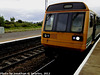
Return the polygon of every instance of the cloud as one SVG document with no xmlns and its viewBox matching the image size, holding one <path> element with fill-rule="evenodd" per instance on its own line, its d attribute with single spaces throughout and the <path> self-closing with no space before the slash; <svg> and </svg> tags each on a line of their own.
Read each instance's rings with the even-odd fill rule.
<svg viewBox="0 0 100 75">
<path fill-rule="evenodd" d="M 41 21 L 43 20 L 44 16 L 44 12 L 42 11 L 33 11 L 31 12 L 26 13 L 22 14 L 21 13 L 21 18 L 23 18 L 23 20 L 28 21 L 34 22 Z"/>
<path fill-rule="evenodd" d="M 40 10 L 44 10 L 45 9 L 45 5 L 44 0 L 39 1 L 41 0 L 34 0 L 36 1 L 32 0 L 0 0 L 0 8 L 6 8 L 10 9 L 8 8 L 16 9 L 29 10 L 29 11 L 32 10 L 38 10 L 36 9 Z"/>
<path fill-rule="evenodd" d="M 24 21 L 29 21 L 34 22 L 43 20 L 45 9 L 45 2 L 44 4 L 45 0 L 40 0 L 42 1 L 38 0 L 33 1 L 35 0 L 0 0 L 0 14 L 2 17 L 3 15 L 5 19 L 10 20 L 10 17 L 15 17 L 16 20 L 20 19 Z"/>
<path fill-rule="evenodd" d="M 92 7 L 89 9 L 93 10 L 100 18 L 100 7 Z"/>
<path fill-rule="evenodd" d="M 100 0 L 48 0 L 48 5 L 56 3 L 65 2 L 79 2 L 77 1 L 82 2 L 86 3 L 86 5 L 90 8 L 88 9 L 95 11 L 93 12 L 98 13 L 96 14 L 100 16 Z"/>
<path fill-rule="evenodd" d="M 10 17 L 15 17 L 16 20 L 20 19 L 24 21 L 28 21 L 33 22 L 42 21 L 44 17 L 45 7 L 45 0 L 0 0 L 0 14 L 2 17 L 3 15 L 5 19 L 10 20 Z M 89 7 L 91 9 L 94 11 L 100 16 L 100 8 L 99 10 L 100 6 L 100 3 L 99 5 L 100 1 L 98 0 L 77 0 L 78 1 L 82 1 L 86 3 Z M 48 0 L 48 5 L 51 4 L 62 2 L 64 2 L 77 1 L 75 0 Z"/>
<path fill-rule="evenodd" d="M 81 2 L 84 2 L 85 3 L 90 7 L 100 7 L 100 0 L 48 0 L 48 4 L 58 3 L 63 2 L 79 2 L 77 1 Z"/>
<path fill-rule="evenodd" d="M 24 20 L 22 21 L 26 21 L 33 22 L 42 21 L 44 16 L 44 11 L 40 10 L 41 11 L 37 10 L 39 11 L 33 11 L 35 10 L 31 11 L 19 10 L 14 10 L 13 12 L 13 9 L 7 9 L 3 10 L 5 9 L 0 9 L 0 14 L 2 17 L 3 15 L 6 20 L 10 20 L 11 17 L 15 17 L 16 21 L 19 19 Z"/>
</svg>

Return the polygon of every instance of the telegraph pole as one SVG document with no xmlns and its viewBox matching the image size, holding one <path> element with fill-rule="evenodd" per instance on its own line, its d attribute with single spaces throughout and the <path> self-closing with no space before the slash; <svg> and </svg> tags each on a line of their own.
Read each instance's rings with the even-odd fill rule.
<svg viewBox="0 0 100 75">
<path fill-rule="evenodd" d="M 46 9 L 48 4 L 48 0 L 45 0 L 45 11 Z"/>
</svg>

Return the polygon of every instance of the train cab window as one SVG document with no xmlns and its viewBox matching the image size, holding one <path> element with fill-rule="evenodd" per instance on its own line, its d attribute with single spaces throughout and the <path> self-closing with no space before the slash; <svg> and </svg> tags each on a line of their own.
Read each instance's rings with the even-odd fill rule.
<svg viewBox="0 0 100 75">
<path fill-rule="evenodd" d="M 72 17 L 72 22 L 71 31 L 74 32 L 82 32 L 82 30 L 84 22 L 84 13 L 74 13 Z"/>
<path fill-rule="evenodd" d="M 48 31 L 52 30 L 54 19 L 54 14 L 47 14 L 46 19 L 45 26 L 45 30 L 50 30 Z"/>
<path fill-rule="evenodd" d="M 59 14 L 58 15 L 57 26 L 56 31 L 66 31 L 67 22 L 68 16 L 69 15 L 65 13 L 61 13 Z"/>
</svg>

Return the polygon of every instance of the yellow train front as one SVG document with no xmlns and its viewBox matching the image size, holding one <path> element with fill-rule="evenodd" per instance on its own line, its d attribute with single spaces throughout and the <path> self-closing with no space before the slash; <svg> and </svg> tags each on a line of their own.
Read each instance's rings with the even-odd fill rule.
<svg viewBox="0 0 100 75">
<path fill-rule="evenodd" d="M 89 10 L 89 9 L 85 3 L 81 2 L 64 2 L 66 3 L 61 3 L 50 5 L 47 9 L 45 13 L 45 15 L 42 28 L 42 33 L 41 42 L 44 46 L 46 50 L 49 54 L 53 52 L 56 49 L 52 49 L 55 48 L 59 49 L 62 48 L 66 48 L 66 50 L 73 49 L 71 50 L 76 50 L 81 52 L 85 50 L 86 50 L 86 49 L 90 44 L 95 37 L 94 36 L 98 34 L 99 34 L 100 31 L 96 32 L 96 29 L 95 32 L 97 33 L 93 34 L 94 33 L 93 29 L 94 31 L 94 24 L 97 19 L 97 17 L 95 13 Z"/>
</svg>

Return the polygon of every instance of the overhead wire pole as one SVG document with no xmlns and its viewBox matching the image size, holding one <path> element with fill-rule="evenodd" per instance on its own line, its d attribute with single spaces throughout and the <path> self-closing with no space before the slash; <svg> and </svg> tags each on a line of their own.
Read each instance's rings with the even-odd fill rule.
<svg viewBox="0 0 100 75">
<path fill-rule="evenodd" d="M 45 0 L 45 11 L 46 9 L 48 4 L 48 0 Z"/>
</svg>

